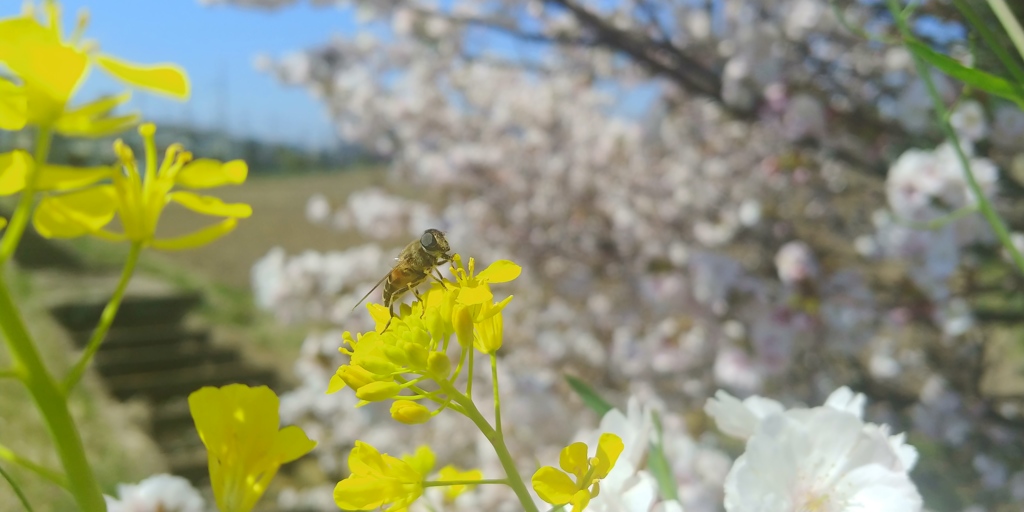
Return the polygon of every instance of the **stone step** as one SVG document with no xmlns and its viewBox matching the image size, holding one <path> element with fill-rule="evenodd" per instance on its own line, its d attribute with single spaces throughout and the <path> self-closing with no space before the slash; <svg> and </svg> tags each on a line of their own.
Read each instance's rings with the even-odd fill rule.
<svg viewBox="0 0 1024 512">
<path fill-rule="evenodd" d="M 220 348 L 209 347 L 204 344 L 192 343 L 180 343 L 169 345 L 158 345 L 150 347 L 136 347 L 102 350 L 97 353 L 95 363 L 97 369 L 105 378 L 128 374 L 169 370 L 185 370 L 208 363 L 226 363 L 239 360 L 240 356 L 236 351 Z"/>
<path fill-rule="evenodd" d="M 156 324 L 151 325 L 128 327 L 117 327 L 111 328 L 101 346 L 100 352 L 122 348 L 136 348 L 141 346 L 170 345 L 185 343 L 206 344 L 209 338 L 209 331 L 189 329 L 177 324 Z M 78 347 L 84 347 L 92 335 L 92 330 L 71 331 L 70 335 Z"/>
<path fill-rule="evenodd" d="M 117 326 L 143 326 L 156 324 L 161 325 L 180 323 L 184 316 L 202 302 L 202 294 L 198 292 L 188 292 L 165 295 L 149 296 L 127 296 L 122 303 L 113 324 Z M 90 329 L 96 325 L 106 304 L 105 302 L 63 304 L 52 308 L 51 312 L 64 327 L 71 331 L 82 331 Z"/>
<path fill-rule="evenodd" d="M 236 382 L 251 385 L 265 384 L 273 387 L 276 383 L 276 376 L 272 370 L 257 368 L 241 362 L 230 362 L 226 363 L 205 363 L 188 369 L 168 370 L 120 375 L 107 378 L 106 383 L 111 393 L 122 400 L 135 396 L 145 397 L 155 402 L 160 402 L 177 397 L 183 397 L 204 386 L 221 386 Z"/>
</svg>

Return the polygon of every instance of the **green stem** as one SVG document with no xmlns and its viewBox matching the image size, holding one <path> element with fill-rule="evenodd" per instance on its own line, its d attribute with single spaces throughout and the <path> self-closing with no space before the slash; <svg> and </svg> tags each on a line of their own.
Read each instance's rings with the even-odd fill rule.
<svg viewBox="0 0 1024 512">
<path fill-rule="evenodd" d="M 474 378 L 474 372 L 475 350 L 471 345 L 468 350 L 467 378 L 466 395 L 472 401 L 472 390 Z"/>
<path fill-rule="evenodd" d="M 68 485 L 67 478 L 62 474 L 25 458 L 14 452 L 5 446 L 0 445 L 0 458 L 22 467 L 34 473 L 44 479 L 63 488 L 67 489 Z"/>
<path fill-rule="evenodd" d="M 26 497 L 18 485 L 4 469 L 0 466 L 0 475 L 5 479 L 12 489 L 27 512 L 34 512 Z"/>
<path fill-rule="evenodd" d="M 456 480 L 434 481 L 426 481 L 422 483 L 423 487 L 437 487 L 461 485 L 475 485 L 498 484 L 508 485 L 509 481 L 506 479 L 482 479 L 480 480 Z"/>
<path fill-rule="evenodd" d="M 114 293 L 102 312 L 100 320 L 88 342 L 85 351 L 69 372 L 62 385 L 62 390 L 65 395 L 69 394 L 74 387 L 78 383 L 95 354 L 99 349 L 115 318 L 139 258 L 142 248 L 141 242 L 133 242 L 119 281 Z"/>
<path fill-rule="evenodd" d="M 514 491 L 521 503 L 525 512 L 538 512 L 529 490 L 526 486 L 504 441 L 501 433 L 494 430 L 481 414 L 470 397 L 461 393 L 445 380 L 437 381 L 446 394 L 452 397 L 453 401 L 462 407 L 464 415 L 472 421 L 485 436 L 493 447 L 506 474 L 509 487 Z"/>
<path fill-rule="evenodd" d="M 495 423 L 495 429 L 500 435 L 502 432 L 501 414 L 498 379 L 496 354 L 492 353 L 490 356 L 491 363 L 492 383 L 494 399 Z"/>
<path fill-rule="evenodd" d="M 26 177 L 26 182 L 15 211 L 4 233 L 0 246 L 0 267 L 4 266 L 13 255 L 19 244 L 31 216 L 36 190 L 36 183 L 41 170 L 45 164 L 48 156 L 52 139 L 52 130 L 47 127 L 40 127 L 36 141 L 33 164 Z"/>
<path fill-rule="evenodd" d="M 949 113 L 933 81 L 929 67 L 914 54 L 913 58 L 918 74 L 924 82 L 934 105 L 940 126 L 952 145 L 962 168 L 969 187 L 978 204 L 978 209 L 989 224 L 1005 249 L 1020 272 L 1024 273 L 1024 257 L 1012 242 L 1009 231 L 990 202 L 985 196 L 971 169 L 969 160 L 960 145 L 959 139 L 949 121 Z M 913 39 L 912 33 L 901 15 L 897 0 L 887 0 L 887 4 L 905 40 Z"/>
<path fill-rule="evenodd" d="M 13 378 L 21 378 L 21 374 L 13 369 L 4 369 L 0 371 L 0 379 Z"/>
<path fill-rule="evenodd" d="M 1004 0 L 988 0 L 988 4 L 1000 21 L 1022 58 L 1024 58 L 1024 31 L 1012 12 Z"/>
<path fill-rule="evenodd" d="M 84 512 L 96 512 L 105 510 L 105 501 L 87 458 L 81 438 L 67 405 L 66 399 L 56 381 L 44 365 L 42 358 L 32 340 L 11 296 L 5 279 L 0 272 L 0 327 L 15 367 L 24 372 L 24 382 L 46 424 L 66 474 L 74 477 L 68 479 L 68 489 L 74 497 L 80 510 Z"/>
</svg>

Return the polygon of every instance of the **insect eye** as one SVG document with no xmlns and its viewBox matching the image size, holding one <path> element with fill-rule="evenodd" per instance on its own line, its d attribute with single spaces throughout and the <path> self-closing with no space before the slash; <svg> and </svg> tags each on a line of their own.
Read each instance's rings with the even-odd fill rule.
<svg viewBox="0 0 1024 512">
<path fill-rule="evenodd" d="M 425 232 L 422 236 L 420 241 L 422 246 L 427 249 L 433 249 L 437 248 L 437 241 L 433 234 L 429 232 Z"/>
</svg>

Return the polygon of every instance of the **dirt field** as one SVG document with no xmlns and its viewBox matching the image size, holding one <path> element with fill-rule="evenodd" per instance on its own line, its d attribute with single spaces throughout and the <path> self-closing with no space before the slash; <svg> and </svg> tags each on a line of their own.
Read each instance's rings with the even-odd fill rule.
<svg viewBox="0 0 1024 512">
<path fill-rule="evenodd" d="M 210 191 L 227 202 L 244 202 L 253 206 L 253 216 L 241 222 L 235 231 L 217 242 L 194 250 L 160 254 L 161 258 L 175 264 L 184 266 L 221 284 L 248 289 L 252 264 L 266 254 L 273 246 L 280 245 L 292 254 L 307 249 L 322 250 L 343 249 L 359 241 L 326 226 L 315 226 L 304 218 L 307 199 L 317 192 L 324 194 L 333 205 L 341 204 L 352 191 L 371 186 L 385 187 L 385 172 L 376 170 L 360 170 L 351 172 L 284 177 L 255 178 L 241 186 L 217 189 Z M 170 235 L 187 232 L 209 221 L 178 208 L 168 208 L 160 221 L 161 231 Z"/>
</svg>

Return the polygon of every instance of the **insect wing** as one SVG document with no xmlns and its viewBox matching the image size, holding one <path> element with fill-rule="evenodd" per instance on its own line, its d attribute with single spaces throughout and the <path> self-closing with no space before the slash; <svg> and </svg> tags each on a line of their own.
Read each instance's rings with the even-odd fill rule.
<svg viewBox="0 0 1024 512">
<path fill-rule="evenodd" d="M 373 293 L 382 283 L 384 283 L 391 274 L 391 271 L 390 271 L 378 281 L 357 303 L 352 309 L 353 311 L 362 303 L 367 299 L 369 295 Z"/>
</svg>

